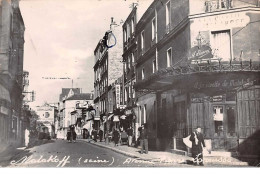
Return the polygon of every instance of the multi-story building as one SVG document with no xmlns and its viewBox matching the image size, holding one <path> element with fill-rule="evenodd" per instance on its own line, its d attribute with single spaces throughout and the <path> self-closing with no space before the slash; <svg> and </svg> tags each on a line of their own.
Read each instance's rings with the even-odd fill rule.
<svg viewBox="0 0 260 180">
<path fill-rule="evenodd" d="M 23 64 L 24 42 L 24 33 L 25 29 L 23 19 L 20 11 L 19 4 L 19 0 L 1 0 L 0 3 L 0 70 L 0 139 L 1 145 L 8 144 L 19 145 L 23 143 L 23 123 L 21 118 L 23 97 L 22 95 L 23 89 Z"/>
<path fill-rule="evenodd" d="M 257 143 L 256 135 L 259 131 L 259 105 L 260 101 L 259 96 L 259 44 L 260 40 L 259 25 L 259 1 L 252 0 L 245 2 L 238 0 L 162 0 L 153 2 L 141 18 L 136 27 L 135 35 L 137 42 L 136 67 L 136 82 L 135 86 L 137 103 L 139 109 L 138 120 L 142 123 L 147 123 L 149 130 L 149 146 L 161 149 L 172 148 L 182 150 L 187 150 L 181 139 L 190 134 L 197 126 L 201 126 L 205 135 L 206 145 L 214 150 L 237 150 L 250 152 Z M 248 147 L 247 151 L 241 148 Z"/>
<path fill-rule="evenodd" d="M 115 37 L 116 41 L 115 47 L 109 48 L 104 44 L 102 40 L 99 41 L 94 51 L 95 60 L 94 71 L 94 99 L 95 107 L 97 114 L 96 119 L 97 129 L 101 124 L 97 124 L 104 121 L 103 117 L 108 117 L 108 86 L 120 77 L 122 76 L 123 67 L 122 62 L 122 33 L 120 24 L 115 23 L 112 18 L 110 26 L 110 29 Z M 100 122 L 97 120 L 101 120 Z"/>
<path fill-rule="evenodd" d="M 138 135 L 138 128 L 142 124 L 138 121 L 136 121 L 136 118 L 138 114 L 138 109 L 135 102 L 136 102 L 135 95 L 135 91 L 133 87 L 136 81 L 136 74 L 135 70 L 137 50 L 136 34 L 136 25 L 139 20 L 137 14 L 138 16 L 138 9 L 136 5 L 137 4 L 133 4 L 131 13 L 129 15 L 125 21 L 123 25 L 123 64 L 124 62 L 123 71 L 123 81 L 124 79 L 123 86 L 123 104 L 126 106 L 125 111 L 126 119 L 130 122 L 131 120 L 131 123 L 127 123 L 133 127 L 136 139 Z"/>
<path fill-rule="evenodd" d="M 77 88 L 70 88 L 72 89 L 66 88 L 62 88 L 63 93 L 59 96 L 64 97 L 62 101 L 59 104 L 59 120 L 58 131 L 57 133 L 60 138 L 64 138 L 66 137 L 67 129 L 68 129 L 70 125 L 74 125 L 79 124 L 79 128 L 78 129 L 80 134 L 80 131 L 83 124 L 87 123 L 87 119 L 88 121 L 90 119 L 89 114 L 85 115 L 83 115 L 83 110 L 88 108 L 89 106 L 93 104 L 93 97 L 94 97 L 92 93 L 82 93 L 76 89 L 79 89 Z M 90 123 L 94 123 L 92 119 Z M 92 126 L 89 127 L 92 128 Z"/>
</svg>

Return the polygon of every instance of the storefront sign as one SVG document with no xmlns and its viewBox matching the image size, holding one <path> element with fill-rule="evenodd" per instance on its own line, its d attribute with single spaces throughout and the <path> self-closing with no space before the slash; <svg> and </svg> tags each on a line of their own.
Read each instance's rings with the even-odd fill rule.
<svg viewBox="0 0 260 180">
<path fill-rule="evenodd" d="M 121 94 L 120 90 L 120 86 L 118 83 L 116 86 L 115 84 L 116 96 L 116 104 L 117 108 L 119 104 L 120 106 L 120 92 Z"/>
<path fill-rule="evenodd" d="M 235 87 L 242 86 L 246 84 L 249 85 L 253 85 L 253 80 L 252 82 L 249 78 L 247 79 L 226 79 L 222 81 L 221 80 L 217 80 L 212 82 L 197 82 L 194 84 L 194 88 L 196 89 L 213 88 L 224 88 Z"/>
<path fill-rule="evenodd" d="M 200 30 L 217 30 L 225 28 L 229 28 L 242 27 L 246 26 L 250 21 L 250 17 L 245 13 L 247 12 L 238 12 L 234 13 L 230 13 L 217 15 L 211 16 L 202 17 L 194 19 L 193 18 L 193 23 L 191 24 L 191 28 L 192 30 L 200 28 Z"/>
<path fill-rule="evenodd" d="M 191 47 L 190 53 L 189 60 L 207 59 L 211 58 L 213 57 L 211 48 L 210 47 L 206 45 L 202 45 L 200 48 L 197 46 L 196 46 L 192 48 Z"/>
</svg>

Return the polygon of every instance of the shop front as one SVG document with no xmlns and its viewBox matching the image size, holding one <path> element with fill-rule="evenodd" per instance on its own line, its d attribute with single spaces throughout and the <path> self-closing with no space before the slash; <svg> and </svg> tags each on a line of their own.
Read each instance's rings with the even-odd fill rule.
<svg viewBox="0 0 260 180">
<path fill-rule="evenodd" d="M 255 69 L 253 70 L 234 70 L 209 72 L 208 70 L 194 72 L 193 68 L 190 72 L 187 66 L 182 73 L 179 68 L 168 70 L 160 72 L 155 76 L 147 81 L 136 85 L 136 88 L 140 91 L 149 91 L 156 95 L 156 99 L 154 100 L 155 106 L 147 109 L 149 115 L 153 108 L 157 112 L 156 129 L 155 133 L 157 141 L 157 149 L 162 149 L 173 148 L 173 144 L 176 144 L 176 148 L 180 150 L 186 151 L 187 149 L 182 140 L 193 132 L 197 126 L 201 127 L 205 136 L 206 146 L 210 149 L 216 151 L 238 151 L 239 145 L 250 137 L 259 130 L 260 104 L 260 88 L 259 71 Z M 151 131 L 153 131 L 152 127 L 153 121 L 151 117 L 146 120 Z M 248 145 L 249 148 L 255 146 L 256 139 L 252 139 Z M 151 99 L 152 94 L 148 95 Z"/>
</svg>

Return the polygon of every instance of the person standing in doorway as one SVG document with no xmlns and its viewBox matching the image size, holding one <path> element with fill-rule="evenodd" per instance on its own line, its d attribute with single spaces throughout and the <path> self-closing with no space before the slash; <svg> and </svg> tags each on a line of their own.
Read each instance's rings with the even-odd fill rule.
<svg viewBox="0 0 260 180">
<path fill-rule="evenodd" d="M 128 146 L 131 146 L 132 144 L 133 130 L 131 126 L 127 129 L 128 141 Z"/>
<path fill-rule="evenodd" d="M 145 151 L 145 153 L 148 154 L 148 135 L 147 124 L 141 124 L 143 125 L 139 128 L 140 134 L 140 142 L 141 150 L 141 154 L 143 154 L 144 149 Z"/>
<path fill-rule="evenodd" d="M 194 165 L 199 165 L 203 166 L 203 151 L 202 144 L 204 148 L 205 146 L 206 148 L 203 135 L 201 132 L 201 127 L 198 126 L 195 131 L 195 132 L 192 133 L 190 137 L 190 141 L 192 141 L 192 156 L 194 160 L 193 161 Z"/>
</svg>

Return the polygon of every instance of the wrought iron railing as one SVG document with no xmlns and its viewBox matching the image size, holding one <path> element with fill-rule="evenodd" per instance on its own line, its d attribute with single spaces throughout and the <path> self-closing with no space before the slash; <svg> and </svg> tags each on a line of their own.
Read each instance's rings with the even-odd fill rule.
<svg viewBox="0 0 260 180">
<path fill-rule="evenodd" d="M 162 78 L 165 76 L 171 76 L 186 75 L 198 73 L 203 72 L 235 72 L 242 71 L 240 72 L 246 71 L 259 72 L 260 70 L 260 61 L 254 61 L 250 60 L 246 61 L 221 61 L 221 59 L 207 59 L 203 60 L 194 60 L 189 63 L 168 67 L 169 68 L 159 70 L 153 74 L 151 74 L 148 78 L 141 80 L 138 81 L 134 86 L 137 90 L 139 89 L 143 89 L 147 84 L 151 83 L 155 80 Z"/>
</svg>

